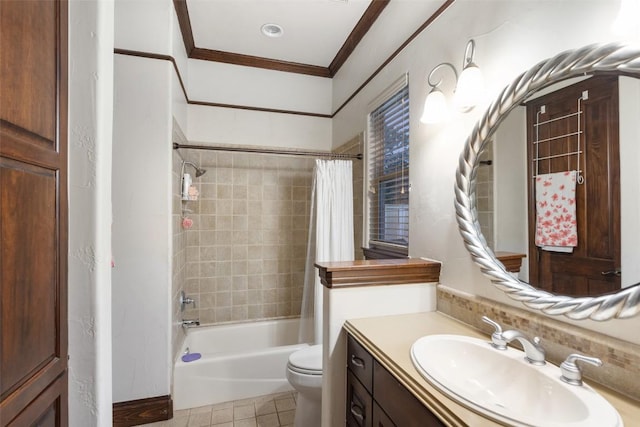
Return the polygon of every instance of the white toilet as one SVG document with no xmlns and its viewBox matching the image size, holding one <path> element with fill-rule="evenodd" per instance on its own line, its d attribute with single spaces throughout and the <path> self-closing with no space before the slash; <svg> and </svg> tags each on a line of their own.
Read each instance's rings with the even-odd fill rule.
<svg viewBox="0 0 640 427">
<path fill-rule="evenodd" d="M 287 379 L 291 385 L 298 393 L 294 423 L 294 427 L 319 427 L 321 423 L 322 393 L 322 344 L 317 345 L 313 345 L 295 352 L 291 354 L 288 361 L 286 375 Z"/>
</svg>

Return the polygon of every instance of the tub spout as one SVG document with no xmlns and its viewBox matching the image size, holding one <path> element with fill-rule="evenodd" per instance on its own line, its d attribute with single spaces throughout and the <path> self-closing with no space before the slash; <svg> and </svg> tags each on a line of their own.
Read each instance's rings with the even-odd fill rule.
<svg viewBox="0 0 640 427">
<path fill-rule="evenodd" d="M 187 329 L 194 326 L 199 326 L 200 324 L 199 320 L 196 319 L 188 320 L 183 319 L 182 322 L 182 327 L 185 329 Z"/>
</svg>

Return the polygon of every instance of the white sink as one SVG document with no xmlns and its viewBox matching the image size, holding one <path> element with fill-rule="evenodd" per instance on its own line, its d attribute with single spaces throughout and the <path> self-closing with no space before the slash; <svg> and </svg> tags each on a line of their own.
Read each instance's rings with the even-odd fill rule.
<svg viewBox="0 0 640 427">
<path fill-rule="evenodd" d="M 412 361 L 419 373 L 432 385 L 461 404 L 494 420 L 513 425 L 556 427 L 622 427 L 623 423 L 617 411 L 600 395 L 588 385 L 576 386 L 567 384 L 560 380 L 561 374 L 558 367 L 549 363 L 543 366 L 535 366 L 525 361 L 523 352 L 510 347 L 505 351 L 494 349 L 488 341 L 459 335 L 433 335 L 419 338 L 411 348 Z"/>
</svg>

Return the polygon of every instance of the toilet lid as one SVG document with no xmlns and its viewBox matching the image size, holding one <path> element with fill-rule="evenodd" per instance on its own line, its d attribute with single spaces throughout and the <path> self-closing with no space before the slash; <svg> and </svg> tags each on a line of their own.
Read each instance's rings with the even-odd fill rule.
<svg viewBox="0 0 640 427">
<path fill-rule="evenodd" d="M 322 374 L 322 345 L 314 345 L 307 348 L 296 351 L 289 356 L 289 368 L 295 371 L 308 374 Z"/>
</svg>

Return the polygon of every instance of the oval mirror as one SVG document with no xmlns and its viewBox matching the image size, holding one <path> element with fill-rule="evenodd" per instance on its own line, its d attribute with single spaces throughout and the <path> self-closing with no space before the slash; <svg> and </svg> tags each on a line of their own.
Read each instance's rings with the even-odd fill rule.
<svg viewBox="0 0 640 427">
<path fill-rule="evenodd" d="M 635 316 L 640 310 L 640 286 L 633 285 L 640 280 L 640 274 L 632 270 L 639 265 L 637 251 L 620 236 L 629 235 L 639 223 L 620 218 L 621 204 L 629 201 L 619 196 L 639 188 L 640 177 L 629 178 L 629 170 L 636 169 L 625 154 L 640 141 L 624 141 L 626 131 L 620 133 L 618 117 L 625 118 L 628 113 L 615 111 L 619 105 L 617 85 L 637 84 L 637 79 L 630 82 L 616 76 L 640 77 L 640 49 L 618 44 L 597 44 L 565 52 L 539 63 L 519 76 L 505 88 L 484 114 L 467 140 L 456 175 L 456 211 L 459 228 L 467 248 L 486 276 L 510 297 L 547 314 L 562 315 L 575 319 L 607 320 Z M 497 182 L 511 168 L 519 178 L 505 183 L 513 191 L 510 197 L 500 197 L 494 214 L 501 217 L 492 222 L 501 231 L 490 230 L 485 238 L 478 212 L 478 177 L 487 175 L 483 170 L 489 163 L 496 168 L 493 175 Z M 508 272 L 493 252 L 493 248 L 521 251 L 529 258 L 520 279 Z M 590 152 L 583 138 L 594 133 L 602 134 L 600 140 L 607 142 L 601 150 Z M 508 149 L 511 162 L 494 163 Z M 563 199 L 563 206 L 554 206 L 554 214 L 544 206 Z M 584 261 L 584 254 L 593 252 L 600 247 L 595 259 Z M 592 103 L 601 98 L 602 92 L 609 95 L 594 108 Z M 631 268 L 621 274 L 623 263 Z M 604 251 L 610 259 L 602 261 Z M 590 238 L 596 243 L 586 245 Z M 578 259 L 583 263 L 570 263 Z"/>
</svg>

